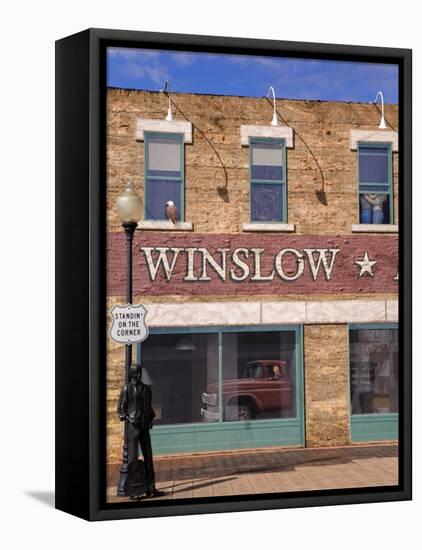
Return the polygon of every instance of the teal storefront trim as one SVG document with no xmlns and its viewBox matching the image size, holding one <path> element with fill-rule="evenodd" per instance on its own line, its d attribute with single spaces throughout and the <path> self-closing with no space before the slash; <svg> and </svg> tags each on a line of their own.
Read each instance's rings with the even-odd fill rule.
<svg viewBox="0 0 422 550">
<path fill-rule="evenodd" d="M 221 402 L 222 362 L 222 335 L 226 332 L 265 332 L 294 331 L 296 335 L 296 400 L 297 414 L 296 418 L 290 418 L 226 422 L 222 421 L 221 410 L 219 421 L 204 423 L 155 426 L 151 432 L 153 450 L 155 455 L 203 451 L 255 448 L 287 445 L 292 446 L 303 446 L 305 437 L 304 432 L 303 366 L 303 334 L 302 327 L 298 325 L 287 326 L 273 325 L 260 326 L 210 327 L 156 328 L 150 330 L 150 334 L 216 333 L 219 335 L 219 357 L 220 403 Z M 141 359 L 141 344 L 137 346 L 137 359 Z"/>
<path fill-rule="evenodd" d="M 390 414 L 374 414 L 352 415 L 351 420 L 351 441 L 354 442 L 385 441 L 398 439 L 398 413 L 392 413 Z"/>
<path fill-rule="evenodd" d="M 398 440 L 398 413 L 374 413 L 372 414 L 352 414 L 350 423 L 351 435 L 351 443 L 361 442 L 380 441 Z M 349 330 L 363 330 L 368 329 L 372 330 L 397 329 L 398 323 L 366 323 L 364 324 L 349 324 Z"/>
</svg>

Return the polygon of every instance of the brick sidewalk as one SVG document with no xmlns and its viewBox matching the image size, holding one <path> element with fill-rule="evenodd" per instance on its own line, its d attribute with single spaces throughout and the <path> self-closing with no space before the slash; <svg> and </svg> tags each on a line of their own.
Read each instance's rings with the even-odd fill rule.
<svg viewBox="0 0 422 550">
<path fill-rule="evenodd" d="M 395 443 L 316 449 L 287 449 L 283 448 L 172 456 L 154 458 L 157 487 L 166 493 L 161 499 L 205 497 L 247 494 L 276 493 L 322 489 L 351 488 L 390 485 L 398 485 L 398 448 Z M 123 502 L 128 499 L 116 497 L 119 464 L 109 464 L 108 469 L 107 498 L 108 502 Z"/>
</svg>

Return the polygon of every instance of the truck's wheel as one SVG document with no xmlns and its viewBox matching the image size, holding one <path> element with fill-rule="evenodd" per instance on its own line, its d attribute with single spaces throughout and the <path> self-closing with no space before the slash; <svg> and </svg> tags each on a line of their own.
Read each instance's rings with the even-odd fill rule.
<svg viewBox="0 0 422 550">
<path fill-rule="evenodd" d="M 244 421 L 252 419 L 252 412 L 249 406 L 245 404 L 240 404 L 242 405 L 238 405 L 238 420 L 243 421 Z"/>
</svg>

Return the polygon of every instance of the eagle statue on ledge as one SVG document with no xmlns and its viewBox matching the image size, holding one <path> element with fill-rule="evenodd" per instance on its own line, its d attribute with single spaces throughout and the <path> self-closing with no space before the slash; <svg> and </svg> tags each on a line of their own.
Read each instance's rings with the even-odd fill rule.
<svg viewBox="0 0 422 550">
<path fill-rule="evenodd" d="M 165 206 L 165 213 L 168 220 L 174 224 L 176 224 L 178 219 L 178 210 L 173 201 L 169 201 L 168 200 Z"/>
</svg>

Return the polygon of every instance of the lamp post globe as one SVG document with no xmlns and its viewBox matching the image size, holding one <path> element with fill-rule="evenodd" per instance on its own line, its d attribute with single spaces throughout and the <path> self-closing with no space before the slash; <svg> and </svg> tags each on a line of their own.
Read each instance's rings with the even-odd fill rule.
<svg viewBox="0 0 422 550">
<path fill-rule="evenodd" d="M 124 190 L 117 199 L 116 204 L 116 209 L 122 224 L 129 223 L 137 223 L 140 219 L 142 215 L 142 201 L 136 191 L 132 182 L 128 181 Z"/>
</svg>

